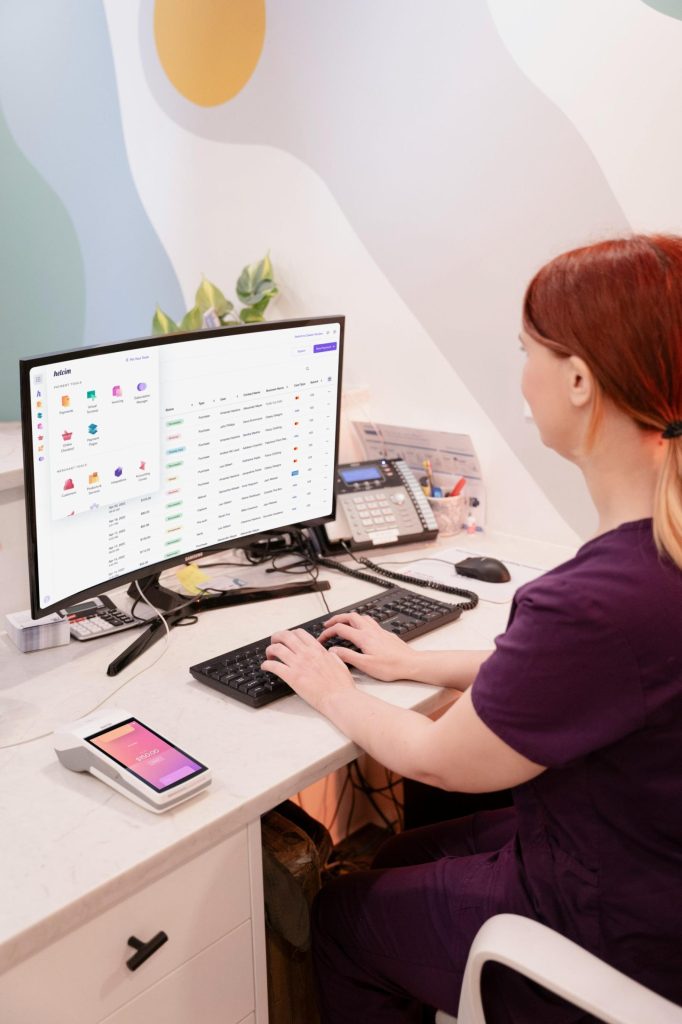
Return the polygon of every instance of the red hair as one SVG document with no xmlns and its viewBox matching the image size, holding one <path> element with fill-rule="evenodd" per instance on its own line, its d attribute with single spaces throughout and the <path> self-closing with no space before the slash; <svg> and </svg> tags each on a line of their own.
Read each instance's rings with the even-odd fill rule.
<svg viewBox="0 0 682 1024">
<path fill-rule="evenodd" d="M 523 327 L 532 338 L 562 356 L 578 355 L 587 363 L 603 393 L 642 428 L 662 433 L 668 424 L 682 420 L 682 237 L 660 235 L 640 236 L 605 241 L 562 254 L 540 269 L 528 286 L 523 305 Z M 668 446 L 655 503 L 654 528 L 657 543 L 682 569 L 682 438 L 676 437 L 663 442 Z"/>
</svg>

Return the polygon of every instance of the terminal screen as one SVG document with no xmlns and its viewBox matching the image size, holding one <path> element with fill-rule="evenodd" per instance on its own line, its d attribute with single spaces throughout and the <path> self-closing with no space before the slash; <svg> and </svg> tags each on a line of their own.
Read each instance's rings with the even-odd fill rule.
<svg viewBox="0 0 682 1024">
<path fill-rule="evenodd" d="M 86 738 L 88 742 L 102 751 L 118 764 L 127 769 L 158 792 L 162 792 L 206 771 L 206 767 L 189 756 L 135 719 L 130 719 L 114 727 Z"/>
</svg>

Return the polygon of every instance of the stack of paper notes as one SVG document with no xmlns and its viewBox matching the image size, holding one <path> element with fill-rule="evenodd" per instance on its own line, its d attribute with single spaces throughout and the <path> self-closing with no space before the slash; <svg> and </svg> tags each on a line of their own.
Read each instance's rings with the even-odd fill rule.
<svg viewBox="0 0 682 1024">
<path fill-rule="evenodd" d="M 19 650 L 25 653 L 68 644 L 70 640 L 70 627 L 68 619 L 60 617 L 56 612 L 38 619 L 33 619 L 29 610 L 7 614 L 5 618 L 7 633 Z"/>
</svg>

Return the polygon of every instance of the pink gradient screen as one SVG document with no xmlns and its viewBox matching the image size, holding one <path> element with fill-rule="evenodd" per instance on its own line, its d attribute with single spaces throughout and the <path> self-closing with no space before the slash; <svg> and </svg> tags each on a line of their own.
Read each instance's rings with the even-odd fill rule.
<svg viewBox="0 0 682 1024">
<path fill-rule="evenodd" d="M 133 718 L 105 732 L 86 738 L 89 742 L 139 777 L 159 792 L 207 769 L 202 765 Z"/>
</svg>

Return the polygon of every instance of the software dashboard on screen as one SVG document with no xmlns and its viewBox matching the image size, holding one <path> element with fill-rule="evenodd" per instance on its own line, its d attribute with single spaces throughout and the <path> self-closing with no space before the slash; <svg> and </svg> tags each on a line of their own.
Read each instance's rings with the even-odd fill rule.
<svg viewBox="0 0 682 1024">
<path fill-rule="evenodd" d="M 304 522 L 324 521 L 333 514 L 338 425 L 343 317 L 263 324 L 247 328 L 125 343 L 22 361 L 22 421 L 25 450 L 30 559 L 33 564 L 33 584 L 41 613 L 60 606 L 66 599 L 173 560 L 260 533 Z"/>
</svg>

